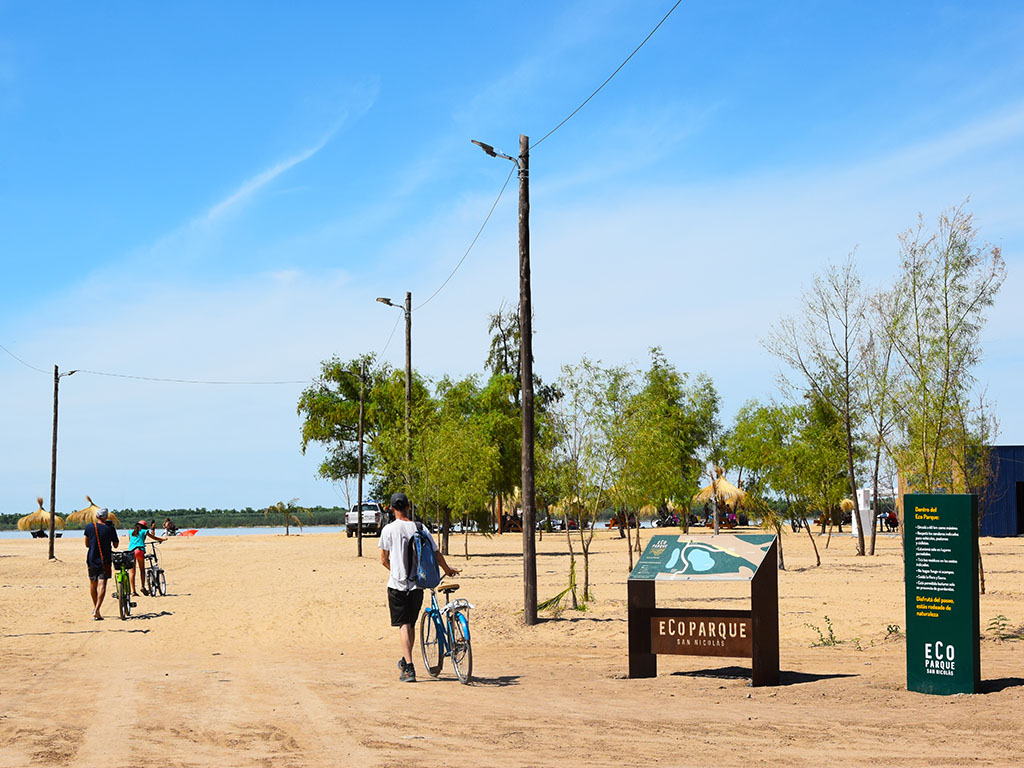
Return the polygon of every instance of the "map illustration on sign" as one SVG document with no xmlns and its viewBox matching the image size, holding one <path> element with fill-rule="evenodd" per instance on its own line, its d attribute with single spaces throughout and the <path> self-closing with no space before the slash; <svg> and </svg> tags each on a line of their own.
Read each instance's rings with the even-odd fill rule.
<svg viewBox="0 0 1024 768">
<path fill-rule="evenodd" d="M 773 534 L 721 534 L 716 536 L 694 538 L 674 535 L 656 535 L 652 537 L 628 578 L 634 580 L 751 580 L 764 559 L 775 538 Z"/>
</svg>

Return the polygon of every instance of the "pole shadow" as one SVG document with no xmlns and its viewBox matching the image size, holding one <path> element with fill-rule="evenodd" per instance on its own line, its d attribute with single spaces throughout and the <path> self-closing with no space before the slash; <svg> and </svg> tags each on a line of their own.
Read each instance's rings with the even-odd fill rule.
<svg viewBox="0 0 1024 768">
<path fill-rule="evenodd" d="M 738 679 L 751 680 L 751 672 L 749 668 L 734 666 L 711 669 L 671 672 L 672 676 L 690 677 L 697 678 L 703 677 L 719 679 Z M 844 678 L 857 677 L 860 675 L 843 673 L 825 674 L 808 673 L 789 671 L 780 671 L 779 686 L 786 686 L 818 682 L 822 680 Z"/>
</svg>

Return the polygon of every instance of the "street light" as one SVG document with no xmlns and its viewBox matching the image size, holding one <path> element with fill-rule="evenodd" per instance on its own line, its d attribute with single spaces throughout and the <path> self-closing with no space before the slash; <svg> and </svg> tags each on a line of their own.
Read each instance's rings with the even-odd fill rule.
<svg viewBox="0 0 1024 768">
<path fill-rule="evenodd" d="M 388 306 L 404 310 L 406 330 L 405 371 L 405 427 L 406 449 L 406 481 L 407 485 L 411 484 L 411 440 L 410 427 L 412 375 L 411 354 L 411 339 L 412 305 L 411 292 L 407 292 L 404 307 L 393 303 L 389 297 L 379 297 L 375 300 Z"/>
<path fill-rule="evenodd" d="M 522 405 L 521 487 L 523 507 L 524 603 L 524 620 L 527 625 L 537 624 L 537 587 L 535 525 L 534 442 L 534 406 L 532 340 L 529 215 L 529 137 L 520 134 L 520 152 L 518 159 L 496 150 L 492 146 L 476 140 L 470 140 L 491 157 L 507 159 L 517 166 L 520 181 L 518 219 L 519 229 L 520 305 L 520 354 Z"/>
<path fill-rule="evenodd" d="M 78 370 L 72 370 L 64 373 L 60 373 L 57 365 L 54 365 L 53 427 L 52 440 L 50 504 L 49 546 L 49 559 L 55 559 L 54 549 L 55 533 L 55 498 L 57 455 L 58 418 L 58 402 L 59 382 L 60 378 L 75 374 Z"/>
</svg>

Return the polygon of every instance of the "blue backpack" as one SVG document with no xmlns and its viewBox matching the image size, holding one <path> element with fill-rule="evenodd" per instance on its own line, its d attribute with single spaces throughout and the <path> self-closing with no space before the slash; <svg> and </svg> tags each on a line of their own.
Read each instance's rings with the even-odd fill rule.
<svg viewBox="0 0 1024 768">
<path fill-rule="evenodd" d="M 407 544 L 405 555 L 406 572 L 412 577 L 418 588 L 434 589 L 441 581 L 441 575 L 435 552 L 428 534 L 424 531 L 422 523 L 416 521 L 416 531 Z"/>
</svg>

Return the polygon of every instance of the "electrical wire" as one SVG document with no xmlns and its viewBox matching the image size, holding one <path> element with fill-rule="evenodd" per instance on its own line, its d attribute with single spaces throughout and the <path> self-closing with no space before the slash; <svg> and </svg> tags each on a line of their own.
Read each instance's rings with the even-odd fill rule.
<svg viewBox="0 0 1024 768">
<path fill-rule="evenodd" d="M 307 384 L 306 380 L 288 380 L 268 381 L 246 380 L 203 380 L 167 378 L 133 375 L 89 370 L 80 368 L 73 371 L 75 373 L 81 373 L 102 376 L 145 381 L 187 384 L 216 385 L 276 385 Z M 32 370 L 45 374 L 49 374 L 49 372 L 30 364 L 13 353 L 5 345 L 0 344 L 0 349 L 23 365 Z"/>
<path fill-rule="evenodd" d="M 391 342 L 399 324 L 403 317 L 404 313 L 403 315 L 399 315 L 396 319 L 395 323 L 389 336 L 386 343 L 377 356 L 377 359 L 381 359 L 386 351 Z"/>
<path fill-rule="evenodd" d="M 26 367 L 38 372 L 45 374 L 49 372 L 30 364 L 23 360 L 0 343 L 0 348 L 11 357 Z"/>
<path fill-rule="evenodd" d="M 287 380 L 267 381 L 245 380 L 200 380 L 153 377 L 106 372 L 80 369 L 75 372 L 102 376 L 145 381 L 185 384 L 212 385 L 279 385 L 308 384 L 306 380 Z"/>
<path fill-rule="evenodd" d="M 596 90 L 591 93 L 580 105 L 532 146 L 530 150 L 534 149 L 558 130 L 573 117 L 595 96 L 606 86 L 631 59 L 650 39 L 681 3 L 683 0 L 678 0 L 645 38 Z"/>
<path fill-rule="evenodd" d="M 417 310 L 423 307 L 439 294 L 441 290 L 445 287 L 465 261 L 469 254 L 472 250 L 490 219 L 516 169 L 514 165 L 509 173 L 496 198 L 474 237 L 462 257 L 445 280 L 434 293 L 413 309 Z"/>
</svg>

